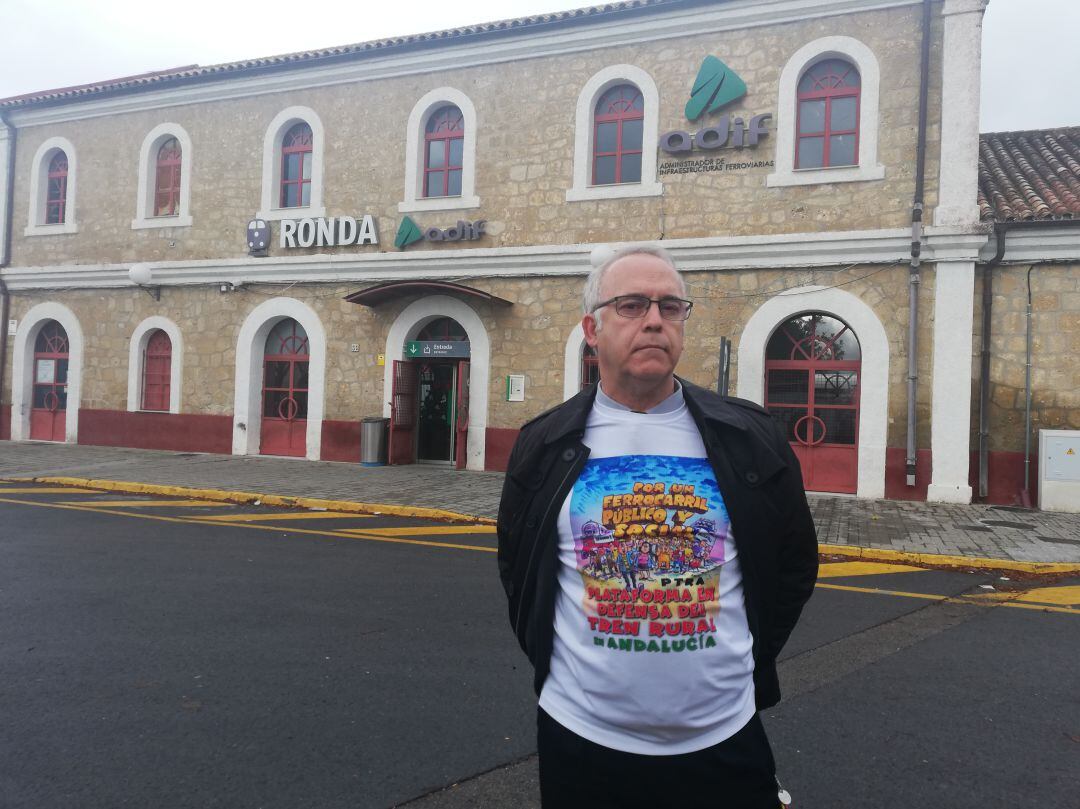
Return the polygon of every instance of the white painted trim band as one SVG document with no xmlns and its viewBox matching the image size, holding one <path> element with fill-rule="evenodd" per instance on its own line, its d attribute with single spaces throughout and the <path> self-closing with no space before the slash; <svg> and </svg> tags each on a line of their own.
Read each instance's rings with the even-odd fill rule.
<svg viewBox="0 0 1080 809">
<path fill-rule="evenodd" d="M 589 256 L 595 244 L 585 244 L 411 252 L 355 252 L 260 259 L 248 258 L 154 262 L 152 268 L 156 286 L 258 282 L 361 282 L 417 278 L 496 277 L 582 275 L 590 271 Z M 682 271 L 801 268 L 908 262 L 910 255 L 910 231 L 905 229 L 742 237 L 719 237 L 665 240 L 664 244 Z M 130 287 L 129 263 L 117 264 L 10 267 L 0 270 L 0 274 L 13 290 Z M 964 230 L 928 228 L 922 259 L 929 263 L 944 259 L 975 259 L 991 238 L 989 234 Z"/>
</svg>

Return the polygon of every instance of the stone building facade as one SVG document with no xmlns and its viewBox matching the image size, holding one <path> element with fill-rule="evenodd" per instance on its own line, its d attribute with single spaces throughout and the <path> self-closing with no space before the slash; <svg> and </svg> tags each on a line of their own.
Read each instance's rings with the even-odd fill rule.
<svg viewBox="0 0 1080 809">
<path fill-rule="evenodd" d="M 715 2 L 649 0 L 286 57 L 149 76 L 0 101 L 5 254 L 0 276 L 10 297 L 0 410 L 0 436 L 196 451 L 284 454 L 358 462 L 362 417 L 391 417 L 391 462 L 429 460 L 472 469 L 501 469 L 520 424 L 579 390 L 590 371 L 580 328 L 580 287 L 598 245 L 662 241 L 682 268 L 695 306 L 680 372 L 692 382 L 717 386 L 722 338 L 731 340 L 730 392 L 766 404 L 792 431 L 813 488 L 877 496 L 969 501 L 977 433 L 977 379 L 968 390 L 979 341 L 976 267 L 996 250 L 979 194 L 978 75 L 983 0 L 928 2 L 923 218 L 918 292 L 914 483 L 905 476 L 912 205 L 916 195 L 924 3 L 913 0 Z M 999 263 L 996 314 L 1005 328 L 993 336 L 992 447 L 1001 470 L 990 499 L 1008 500 L 1015 471 L 1017 269 L 1008 250 Z M 1074 329 L 1077 290 L 1067 267 L 1040 276 L 1046 351 L 1057 352 Z M 1039 423 L 1071 424 L 1078 411 L 1066 369 L 1038 377 Z M 847 333 L 846 359 L 832 346 L 795 368 L 776 358 L 785 330 L 818 328 L 805 346 Z M 697 81 L 720 74 L 746 91 L 691 121 L 686 106 Z M 810 118 L 825 102 L 855 113 L 824 134 L 838 158 L 815 156 Z M 378 243 L 341 244 L 345 216 L 371 228 Z M 811 387 L 832 391 L 832 414 L 806 406 Z M 249 222 L 270 233 L 264 251 L 249 248 Z M 601 125 L 613 120 L 627 139 L 608 149 Z M 454 344 L 444 356 L 418 361 L 408 355 L 446 343 Z M 1031 252 L 1042 248 L 1015 230 L 1005 242 Z M 601 177 L 608 153 L 630 180 Z M 411 224 L 423 240 L 397 248 Z M 308 169 L 290 176 L 293 151 Z M 62 180 L 65 211 L 54 209 Z"/>
</svg>

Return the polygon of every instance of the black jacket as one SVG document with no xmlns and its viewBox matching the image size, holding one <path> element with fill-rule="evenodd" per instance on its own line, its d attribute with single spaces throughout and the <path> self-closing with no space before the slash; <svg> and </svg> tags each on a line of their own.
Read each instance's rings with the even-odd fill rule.
<svg viewBox="0 0 1080 809">
<path fill-rule="evenodd" d="M 681 380 L 686 403 L 698 427 L 730 519 L 741 566 L 748 622 L 753 636 L 754 678 L 758 710 L 776 704 L 780 698 L 775 661 L 813 590 L 818 566 L 815 527 L 806 501 L 799 464 L 784 436 L 764 409 L 748 401 L 724 397 Z M 509 600 L 509 618 L 520 644 L 535 668 L 534 687 L 538 695 L 548 674 L 554 638 L 554 609 L 558 586 L 557 521 L 559 511 L 588 458 L 589 450 L 581 441 L 596 392 L 595 385 L 524 425 L 511 452 L 498 515 L 498 561 L 501 580 Z"/>
</svg>

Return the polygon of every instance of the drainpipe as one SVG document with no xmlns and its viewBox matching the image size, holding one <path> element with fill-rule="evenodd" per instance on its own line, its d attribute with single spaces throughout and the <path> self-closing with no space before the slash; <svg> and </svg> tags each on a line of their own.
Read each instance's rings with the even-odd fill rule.
<svg viewBox="0 0 1080 809">
<path fill-rule="evenodd" d="M 995 223 L 996 253 L 984 266 L 983 273 L 982 308 L 982 331 L 980 365 L 979 412 L 979 498 L 988 497 L 989 409 L 993 280 L 993 268 L 1000 264 L 1004 256 L 1008 223 Z"/>
<path fill-rule="evenodd" d="M 906 460 L 906 486 L 915 487 L 916 457 L 916 401 L 918 374 L 918 342 L 917 338 L 918 314 L 918 292 L 920 281 L 920 263 L 923 222 L 926 145 L 930 48 L 931 0 L 923 0 L 919 101 L 919 113 L 915 189 L 913 201 L 911 224 L 911 255 L 909 271 L 909 319 Z"/>
<path fill-rule="evenodd" d="M 16 129 L 10 125 L 1 112 L 0 122 L 7 131 L 9 143 L 8 150 L 6 201 L 6 208 L 4 228 L 5 237 L 0 248 L 0 270 L 9 266 L 11 257 L 15 170 Z M 0 405 L 3 404 L 6 361 L 8 342 L 8 320 L 10 312 L 10 294 L 2 275 L 0 275 Z"/>
<path fill-rule="evenodd" d="M 1026 508 L 1032 508 L 1030 490 L 1031 417 L 1032 391 L 1031 380 L 1032 358 L 1032 345 L 1033 339 L 1031 274 L 1035 264 L 1029 266 L 1027 273 L 1026 339 L 1025 382 L 1025 441 L 1024 464 L 1024 487 L 1020 494 L 1021 504 Z"/>
</svg>

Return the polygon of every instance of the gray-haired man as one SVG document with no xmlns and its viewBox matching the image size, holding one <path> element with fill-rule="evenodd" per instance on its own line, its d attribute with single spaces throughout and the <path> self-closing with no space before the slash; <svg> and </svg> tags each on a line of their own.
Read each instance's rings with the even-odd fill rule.
<svg viewBox="0 0 1080 809">
<path fill-rule="evenodd" d="M 674 377 L 692 304 L 669 255 L 658 247 L 622 249 L 591 273 L 585 288 L 583 327 L 586 341 L 597 350 L 601 382 L 524 425 L 510 457 L 498 520 L 500 575 L 509 600 L 511 623 L 535 670 L 542 801 L 547 808 L 666 806 L 761 808 L 778 806 L 773 758 L 757 712 L 780 700 L 775 661 L 813 588 L 817 569 L 816 541 L 797 462 L 787 442 L 766 412 L 752 403 L 722 397 Z M 633 585 L 615 572 L 597 571 L 588 560 L 608 551 L 639 572 Z M 585 523 L 598 523 L 603 530 L 582 531 Z"/>
</svg>

